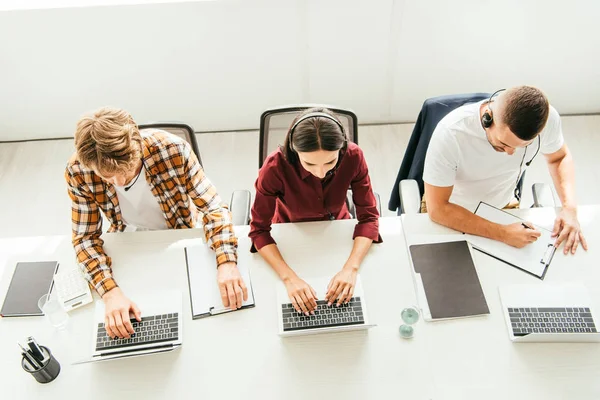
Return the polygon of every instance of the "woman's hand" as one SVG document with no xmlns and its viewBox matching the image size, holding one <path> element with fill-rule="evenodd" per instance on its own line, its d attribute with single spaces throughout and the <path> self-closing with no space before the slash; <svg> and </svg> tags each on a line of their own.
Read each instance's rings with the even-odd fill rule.
<svg viewBox="0 0 600 400">
<path fill-rule="evenodd" d="M 356 283 L 356 279 L 358 270 L 358 266 L 349 265 L 347 264 L 333 277 L 328 286 L 325 298 L 330 307 L 337 299 L 336 307 L 349 302 L 352 297 Z"/>
<path fill-rule="evenodd" d="M 290 299 L 295 310 L 300 313 L 303 313 L 308 316 L 316 310 L 317 306 L 317 295 L 314 289 L 303 280 L 296 276 L 284 280 L 285 285 Z"/>
</svg>

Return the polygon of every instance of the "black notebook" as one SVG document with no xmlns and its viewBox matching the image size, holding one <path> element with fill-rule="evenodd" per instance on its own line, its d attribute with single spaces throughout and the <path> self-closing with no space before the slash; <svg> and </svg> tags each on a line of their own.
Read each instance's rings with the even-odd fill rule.
<svg viewBox="0 0 600 400">
<path fill-rule="evenodd" d="M 3 317 L 18 316 L 29 316 L 44 315 L 38 307 L 38 301 L 44 294 L 48 294 L 51 288 L 54 275 L 58 266 L 58 262 L 54 261 L 48 261 L 44 262 L 19 262 L 16 266 L 0 313 Z"/>
<path fill-rule="evenodd" d="M 456 241 L 454 242 L 423 244 L 408 246 L 417 279 L 421 279 L 432 320 L 445 319 L 489 314 L 489 310 L 475 267 L 469 246 L 466 241 Z"/>
</svg>

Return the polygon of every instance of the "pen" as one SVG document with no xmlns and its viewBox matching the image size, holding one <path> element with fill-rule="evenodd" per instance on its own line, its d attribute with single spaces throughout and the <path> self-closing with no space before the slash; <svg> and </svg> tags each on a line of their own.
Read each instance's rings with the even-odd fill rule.
<svg viewBox="0 0 600 400">
<path fill-rule="evenodd" d="M 33 337 L 28 337 L 27 340 L 27 344 L 31 351 L 33 355 L 38 361 L 42 362 L 44 358 L 44 355 L 41 349 Z"/>
<path fill-rule="evenodd" d="M 533 229 L 533 228 L 524 223 L 522 223 L 522 226 L 527 229 Z"/>
<path fill-rule="evenodd" d="M 33 366 L 25 356 L 25 353 L 22 353 L 22 356 L 25 358 L 24 361 L 25 364 L 28 369 L 34 371 L 32 370 L 36 370 L 35 366 L 34 368 Z"/>
<path fill-rule="evenodd" d="M 37 370 L 41 369 L 44 366 L 39 362 L 37 361 L 30 351 L 25 349 L 19 342 L 18 344 L 22 351 L 22 355 L 25 359 L 32 367 L 32 369 Z"/>
</svg>

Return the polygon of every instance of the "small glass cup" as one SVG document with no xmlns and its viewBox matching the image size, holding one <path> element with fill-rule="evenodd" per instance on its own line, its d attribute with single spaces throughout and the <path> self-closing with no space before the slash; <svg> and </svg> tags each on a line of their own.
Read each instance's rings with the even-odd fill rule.
<svg viewBox="0 0 600 400">
<path fill-rule="evenodd" d="M 414 334 L 414 329 L 412 325 L 416 324 L 419 319 L 419 314 L 418 307 L 413 306 L 403 309 L 401 313 L 401 317 L 405 324 L 400 325 L 399 332 L 402 338 L 408 339 L 412 338 Z"/>
<path fill-rule="evenodd" d="M 45 316 L 52 326 L 58 329 L 64 329 L 68 322 L 69 318 L 68 314 L 58 299 L 56 295 L 45 294 L 39 299 L 38 304 L 39 309 L 43 312 Z"/>
</svg>

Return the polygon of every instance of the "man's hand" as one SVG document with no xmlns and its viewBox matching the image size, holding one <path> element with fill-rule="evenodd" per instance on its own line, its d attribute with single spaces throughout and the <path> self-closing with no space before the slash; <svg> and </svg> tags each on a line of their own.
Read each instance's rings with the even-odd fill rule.
<svg viewBox="0 0 600 400">
<path fill-rule="evenodd" d="M 358 266 L 345 265 L 340 272 L 339 272 L 333 277 L 328 286 L 325 298 L 330 306 L 337 300 L 337 306 L 347 303 L 352 297 L 356 283 L 356 279 L 358 270 Z"/>
<path fill-rule="evenodd" d="M 503 226 L 503 233 L 501 241 L 511 246 L 518 248 L 522 248 L 529 244 L 535 242 L 541 235 L 540 231 L 536 230 L 530 222 L 523 223 L 515 223 Z"/>
<path fill-rule="evenodd" d="M 132 325 L 130 321 L 130 311 L 134 313 L 136 320 L 141 321 L 141 313 L 137 305 L 127 298 L 119 287 L 115 287 L 115 288 L 104 294 L 102 298 L 105 304 L 105 326 L 107 334 L 112 338 L 118 337 L 121 338 L 129 338 L 131 334 L 135 333 Z"/>
<path fill-rule="evenodd" d="M 217 278 L 222 301 L 224 306 L 234 310 L 241 308 L 244 300 L 245 302 L 248 298 L 248 292 L 245 284 L 238 270 L 236 263 L 230 262 L 219 265 L 218 269 Z"/>
<path fill-rule="evenodd" d="M 563 241 L 565 242 L 564 249 L 565 256 L 569 251 L 574 255 L 580 242 L 582 246 L 587 252 L 588 248 L 587 243 L 581 231 L 580 225 L 577 216 L 577 212 L 575 208 L 564 207 L 557 217 L 553 228 L 552 237 L 556 237 L 555 246 L 557 249 Z"/>
</svg>

